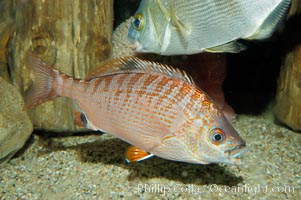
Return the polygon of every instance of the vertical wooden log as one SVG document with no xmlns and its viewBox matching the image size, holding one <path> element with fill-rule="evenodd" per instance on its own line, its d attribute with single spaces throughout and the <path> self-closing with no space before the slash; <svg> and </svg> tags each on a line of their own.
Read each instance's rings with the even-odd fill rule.
<svg viewBox="0 0 301 200">
<path fill-rule="evenodd" d="M 289 10 L 288 16 L 290 17 L 298 14 L 301 13 L 301 0 L 292 0 L 291 3 L 290 12 Z"/>
<path fill-rule="evenodd" d="M 13 20 L 11 19 L 11 15 L 9 11 L 10 5 L 11 7 L 11 2 L 9 1 L 0 1 L 0 50 L 0 75 L 4 80 L 9 81 L 10 79 L 9 75 L 8 62 L 8 56 L 9 52 L 8 45 L 10 36 L 12 33 Z"/>
<path fill-rule="evenodd" d="M 280 76 L 278 81 L 278 85 L 276 97 L 275 114 L 278 119 L 279 120 L 291 128 L 295 130 L 301 130 L 301 45 L 300 45 L 287 55 L 281 69 Z"/>
<path fill-rule="evenodd" d="M 30 74 L 24 63 L 25 53 L 30 50 L 37 54 L 48 63 L 66 74 L 79 78 L 83 78 L 87 73 L 95 68 L 104 60 L 110 57 L 113 15 L 113 1 L 109 0 L 87 0 L 83 1 L 79 0 L 53 0 L 49 1 L 39 0 L 14 0 L 11 8 L 14 12 L 15 30 L 10 42 L 9 66 L 11 71 L 11 76 L 12 82 L 20 88 L 21 92 L 27 91 L 31 84 Z M 64 98 L 59 98 L 55 100 L 45 103 L 30 111 L 30 115 L 35 128 L 60 131 L 76 131 L 81 129 L 74 124 L 74 112 L 73 103 L 70 99 Z"/>
<path fill-rule="evenodd" d="M 10 80 L 9 76 L 8 63 L 8 56 L 9 50 L 7 47 L 9 39 L 9 31 L 5 31 L 4 29 L 9 25 L 0 24 L 0 30 L 4 30 L 1 32 L 0 33 L 0 75 L 4 80 L 8 81 Z"/>
<path fill-rule="evenodd" d="M 296 44 L 294 48 L 289 52 L 287 54 L 282 65 L 278 82 L 276 97 L 275 111 L 275 115 L 277 119 L 281 122 L 285 124 L 294 130 L 301 131 L 301 44 Z M 292 3 L 288 18 L 295 16 L 301 13 L 301 0 L 292 0 Z M 289 40 L 293 40 L 300 41 L 299 39 L 287 38 Z M 299 34 L 294 34 L 295 36 L 299 38 Z M 300 26 L 295 28 L 299 28 L 300 33 Z"/>
</svg>

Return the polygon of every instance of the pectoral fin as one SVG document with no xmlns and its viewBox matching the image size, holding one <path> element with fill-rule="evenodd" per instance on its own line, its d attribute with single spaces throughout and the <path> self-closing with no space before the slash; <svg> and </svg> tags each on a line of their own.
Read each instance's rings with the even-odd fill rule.
<svg viewBox="0 0 301 200">
<path fill-rule="evenodd" d="M 166 18 L 167 21 L 170 17 L 170 15 L 168 11 L 164 5 L 163 6 L 162 0 L 158 0 L 156 1 L 159 7 L 163 13 Z"/>
<path fill-rule="evenodd" d="M 170 24 L 178 30 L 183 39 L 183 43 L 184 47 L 188 47 L 187 46 L 188 37 L 191 31 L 190 27 L 186 24 L 182 22 L 176 14 L 174 6 L 173 0 L 170 0 L 169 5 L 170 5 L 170 9 L 168 10 L 163 4 L 161 0 L 157 0 L 157 4 L 158 4 L 161 10 L 166 18 L 166 20 L 171 22 Z"/>
<path fill-rule="evenodd" d="M 236 41 L 232 42 L 231 42 L 217 46 L 205 49 L 204 51 L 209 52 L 215 53 L 222 52 L 237 53 L 241 51 L 246 49 L 247 47 L 241 43 Z"/>
<path fill-rule="evenodd" d="M 129 146 L 125 153 L 126 161 L 127 162 L 129 163 L 134 162 L 138 162 L 149 158 L 153 156 L 153 154 L 151 154 L 141 149 L 134 146 L 130 146 L 130 148 Z"/>
<path fill-rule="evenodd" d="M 171 24 L 177 28 L 181 34 L 181 35 L 186 42 L 188 37 L 188 36 L 190 32 L 190 30 L 189 26 L 181 21 L 177 16 L 174 8 L 173 1 L 170 1 L 170 12 Z"/>
</svg>

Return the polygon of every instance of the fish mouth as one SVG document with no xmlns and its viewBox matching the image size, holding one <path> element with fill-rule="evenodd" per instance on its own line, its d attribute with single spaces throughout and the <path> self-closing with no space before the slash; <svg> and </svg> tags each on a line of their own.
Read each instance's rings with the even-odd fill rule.
<svg viewBox="0 0 301 200">
<path fill-rule="evenodd" d="M 249 151 L 249 150 L 248 146 L 247 148 L 245 144 L 242 145 L 236 146 L 235 145 L 232 149 L 228 150 L 230 158 L 238 158 L 240 157 L 248 151 Z"/>
<path fill-rule="evenodd" d="M 243 145 L 239 145 L 232 147 L 232 148 L 225 151 L 229 156 L 229 162 L 230 160 L 229 164 L 237 165 L 241 165 L 242 163 L 240 159 L 242 156 L 250 150 L 245 144 L 241 144 Z"/>
</svg>

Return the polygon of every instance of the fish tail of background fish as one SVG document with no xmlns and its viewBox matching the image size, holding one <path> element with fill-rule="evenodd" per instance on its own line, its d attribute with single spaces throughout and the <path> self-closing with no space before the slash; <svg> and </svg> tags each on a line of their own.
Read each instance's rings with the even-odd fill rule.
<svg viewBox="0 0 301 200">
<path fill-rule="evenodd" d="M 26 64 L 30 69 L 34 76 L 32 85 L 30 89 L 26 92 L 24 100 L 25 100 L 25 108 L 30 109 L 39 105 L 49 100 L 54 99 L 60 96 L 66 96 L 68 85 L 73 85 L 76 79 L 70 77 L 66 75 L 61 73 L 53 68 L 47 64 L 41 59 L 35 55 L 27 52 L 26 59 Z"/>
</svg>

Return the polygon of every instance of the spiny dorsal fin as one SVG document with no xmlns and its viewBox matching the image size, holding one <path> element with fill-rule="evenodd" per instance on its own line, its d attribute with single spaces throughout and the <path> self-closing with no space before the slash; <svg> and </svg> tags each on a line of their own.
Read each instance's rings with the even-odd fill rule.
<svg viewBox="0 0 301 200">
<path fill-rule="evenodd" d="M 148 72 L 153 73 L 157 73 L 174 78 L 178 78 L 179 79 L 187 82 L 194 85 L 194 82 L 190 76 L 184 71 L 176 68 L 156 62 L 144 60 L 142 60 L 136 57 L 123 57 L 125 58 L 120 58 L 109 60 L 104 62 L 99 69 L 94 72 L 87 77 L 86 76 L 85 80 L 89 80 L 105 76 L 124 73 L 146 73 Z M 103 73 L 104 69 L 111 69 L 108 71 Z"/>
<path fill-rule="evenodd" d="M 90 80 L 99 77 L 104 75 L 102 74 L 106 74 L 114 72 L 118 70 L 120 70 L 121 65 L 132 57 L 129 56 L 128 57 L 118 58 L 109 59 L 102 62 L 95 70 L 88 74 L 85 78 L 85 80 Z"/>
</svg>

